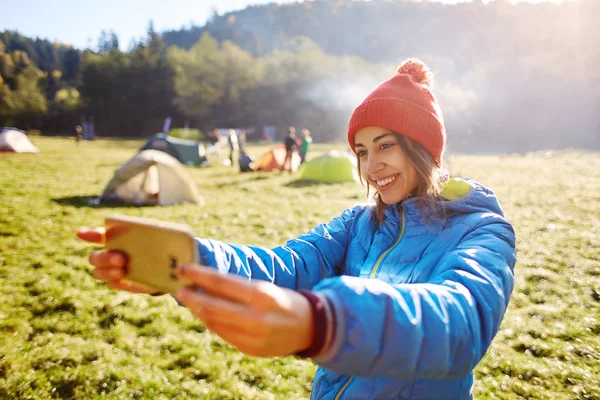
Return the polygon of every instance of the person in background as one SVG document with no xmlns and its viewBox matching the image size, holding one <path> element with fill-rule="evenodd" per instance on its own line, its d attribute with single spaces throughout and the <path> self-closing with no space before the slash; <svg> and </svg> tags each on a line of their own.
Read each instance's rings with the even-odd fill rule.
<svg viewBox="0 0 600 400">
<path fill-rule="evenodd" d="M 299 153 L 301 161 L 301 164 L 305 162 L 310 143 L 312 143 L 312 140 L 310 132 L 308 129 L 302 129 L 301 134 L 302 132 L 302 139 L 301 141 Z"/>
<path fill-rule="evenodd" d="M 220 139 L 220 130 L 217 128 L 213 128 L 210 132 L 208 138 L 208 140 L 211 146 L 218 146 Z"/>
<path fill-rule="evenodd" d="M 363 183 L 375 202 L 346 209 L 339 216 L 278 247 L 243 246 L 204 238 L 196 238 L 200 264 L 178 266 L 177 273 L 193 285 L 180 289 L 174 296 L 213 332 L 246 354 L 265 357 L 292 355 L 310 358 L 319 365 L 312 387 L 311 399 L 473 399 L 474 369 L 486 353 L 499 328 L 507 308 L 514 283 L 515 234 L 492 190 L 471 179 L 450 177 L 441 165 L 446 143 L 446 131 L 442 114 L 432 90 L 432 74 L 421 60 L 410 59 L 401 64 L 396 74 L 376 87 L 352 113 L 347 130 L 348 143 L 355 154 Z M 126 257 L 118 253 L 97 250 L 90 255 L 94 277 L 106 281 L 110 287 L 137 292 L 149 292 L 125 282 Z M 81 228 L 77 235 L 88 242 L 103 243 L 105 234 L 101 229 Z"/>
<path fill-rule="evenodd" d="M 286 153 L 283 165 L 281 170 L 284 171 L 293 172 L 293 154 L 297 151 L 296 133 L 296 129 L 291 126 L 288 129 L 288 134 L 284 141 L 284 144 Z"/>
<path fill-rule="evenodd" d="M 83 138 L 83 130 L 81 126 L 80 125 L 76 125 L 75 127 L 76 137 L 76 141 L 78 145 Z"/>
<path fill-rule="evenodd" d="M 230 152 L 229 158 L 230 162 L 230 165 L 234 166 L 234 156 L 235 152 L 239 149 L 238 143 L 238 139 L 236 131 L 233 129 L 229 129 L 228 132 L 228 141 Z"/>
</svg>

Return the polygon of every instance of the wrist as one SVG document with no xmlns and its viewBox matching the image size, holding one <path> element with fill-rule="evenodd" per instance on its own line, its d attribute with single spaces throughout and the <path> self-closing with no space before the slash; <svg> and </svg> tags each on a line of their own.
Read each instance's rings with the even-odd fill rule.
<svg viewBox="0 0 600 400">
<path fill-rule="evenodd" d="M 333 340 L 335 329 L 335 315 L 332 307 L 325 295 L 307 290 L 300 290 L 299 293 L 306 298 L 310 306 L 312 330 L 308 336 L 309 340 L 303 350 L 295 354 L 300 357 L 309 358 L 315 357 L 324 352 L 329 348 Z"/>
</svg>

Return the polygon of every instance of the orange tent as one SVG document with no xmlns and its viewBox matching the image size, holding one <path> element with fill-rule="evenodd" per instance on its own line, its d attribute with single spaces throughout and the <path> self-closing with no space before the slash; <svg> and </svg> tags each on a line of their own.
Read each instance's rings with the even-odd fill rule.
<svg viewBox="0 0 600 400">
<path fill-rule="evenodd" d="M 255 163 L 255 171 L 271 171 L 275 170 L 278 171 L 282 170 L 285 159 L 286 153 L 284 145 L 281 144 L 274 147 L 268 151 L 263 154 Z M 297 170 L 300 164 L 300 156 L 294 151 L 292 158 L 291 166 L 293 171 Z"/>
</svg>

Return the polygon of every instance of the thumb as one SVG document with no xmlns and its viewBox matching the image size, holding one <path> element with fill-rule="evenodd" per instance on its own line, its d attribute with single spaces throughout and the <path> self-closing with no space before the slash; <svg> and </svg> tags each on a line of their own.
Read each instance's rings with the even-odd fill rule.
<svg viewBox="0 0 600 400">
<path fill-rule="evenodd" d="M 92 243 L 100 244 L 104 244 L 106 240 L 105 228 L 94 228 L 82 227 L 77 230 L 76 234 L 79 239 Z"/>
</svg>

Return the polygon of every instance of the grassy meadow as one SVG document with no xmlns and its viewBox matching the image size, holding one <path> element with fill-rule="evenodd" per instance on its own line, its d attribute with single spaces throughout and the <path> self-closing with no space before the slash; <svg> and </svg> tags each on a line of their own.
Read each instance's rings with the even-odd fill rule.
<svg viewBox="0 0 600 400">
<path fill-rule="evenodd" d="M 75 238 L 77 227 L 101 225 L 106 214 L 117 213 L 187 223 L 201 236 L 239 243 L 275 246 L 339 214 L 343 209 L 364 200 L 364 192 L 357 184 L 311 184 L 295 181 L 293 174 L 267 173 L 240 174 L 236 168 L 221 166 L 206 168 L 186 167 L 207 204 L 144 208 L 88 206 L 88 197 L 98 196 L 118 165 L 133 156 L 143 141 L 101 140 L 76 144 L 73 138 L 32 137 L 32 142 L 42 150 L 39 154 L 0 154 L 0 383 L 0 399 L 307 399 L 316 367 L 312 362 L 293 358 L 265 359 L 246 357 L 209 332 L 184 308 L 178 306 L 170 296 L 154 297 L 111 291 L 91 277 L 87 256 L 94 247 Z M 493 345 L 476 370 L 476 399 L 600 399 L 600 154 L 576 151 L 498 156 L 449 155 L 453 175 L 470 176 L 494 189 L 517 233 L 518 253 L 515 288 L 507 315 Z M 315 144 L 309 157 L 328 150 L 330 145 Z M 258 157 L 266 147 L 255 146 L 249 152 Z"/>
</svg>

